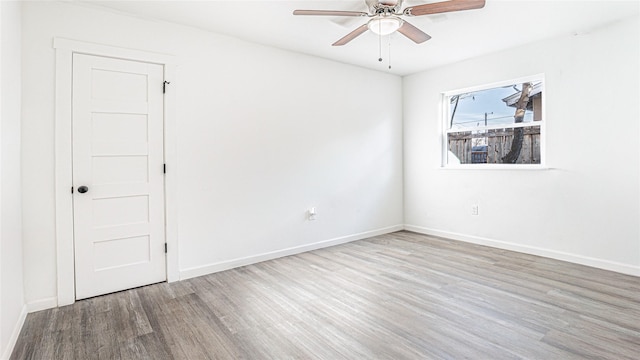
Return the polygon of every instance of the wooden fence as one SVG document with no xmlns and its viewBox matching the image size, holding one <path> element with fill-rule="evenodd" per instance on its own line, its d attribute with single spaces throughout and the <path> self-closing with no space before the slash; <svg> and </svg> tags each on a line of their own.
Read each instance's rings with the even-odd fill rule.
<svg viewBox="0 0 640 360">
<path fill-rule="evenodd" d="M 458 132 L 448 134 L 449 146 L 449 150 L 459 159 L 461 164 L 484 163 L 503 163 L 501 159 L 511 150 L 511 145 L 514 135 L 514 128 L 507 128 L 501 129 L 488 130 L 474 133 L 470 132 Z M 524 134 L 522 148 L 516 163 L 525 164 L 540 164 L 540 126 L 534 126 L 530 127 L 524 127 Z"/>
</svg>

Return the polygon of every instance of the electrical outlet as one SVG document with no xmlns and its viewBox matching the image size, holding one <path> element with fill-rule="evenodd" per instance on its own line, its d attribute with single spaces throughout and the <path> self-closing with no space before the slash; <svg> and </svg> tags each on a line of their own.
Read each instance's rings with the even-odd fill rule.
<svg viewBox="0 0 640 360">
<path fill-rule="evenodd" d="M 479 216 L 479 207 L 476 203 L 475 205 L 472 205 L 471 210 L 471 215 L 477 216 L 478 214 Z"/>
<path fill-rule="evenodd" d="M 311 207 L 308 211 L 308 220 L 311 221 L 316 220 L 317 215 L 315 207 Z"/>
</svg>

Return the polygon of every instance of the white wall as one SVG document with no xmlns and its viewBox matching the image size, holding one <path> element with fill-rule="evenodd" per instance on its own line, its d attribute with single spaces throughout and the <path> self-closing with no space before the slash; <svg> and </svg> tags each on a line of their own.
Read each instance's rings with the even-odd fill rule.
<svg viewBox="0 0 640 360">
<path fill-rule="evenodd" d="M 399 77 L 262 46 L 181 26 L 144 20 L 65 3 L 26 2 L 23 7 L 23 126 L 22 130 L 25 275 L 26 300 L 33 304 L 50 304 L 56 295 L 56 258 L 54 196 L 54 60 L 53 37 L 57 37 L 176 55 L 180 63 L 170 86 L 177 92 L 178 164 L 168 164 L 168 171 L 178 172 L 178 202 L 179 260 L 183 278 L 234 264 L 238 260 L 290 248 L 310 246 L 319 242 L 379 230 L 402 224 L 402 122 L 401 81 Z M 318 207 L 318 221 L 305 221 L 305 211 L 312 206 Z"/>
<path fill-rule="evenodd" d="M 26 315 L 23 292 L 23 272 L 21 226 L 20 143 L 20 122 L 21 84 L 20 80 L 21 68 L 20 58 L 21 38 L 21 3 L 1 1 L 0 6 L 0 31 L 1 35 L 0 58 L 1 67 L 0 76 L 1 80 L 0 97 L 0 223 L 0 358 L 5 359 L 9 356 Z"/>
<path fill-rule="evenodd" d="M 638 16 L 579 35 L 549 40 L 454 64 L 406 77 L 403 84 L 404 100 L 405 223 L 413 230 L 568 260 L 640 275 L 639 188 L 639 135 L 640 111 L 638 104 L 640 84 L 639 24 Z M 545 73 L 548 170 L 439 170 L 441 155 L 440 92 L 538 74 Z M 471 216 L 471 204 L 479 204 L 480 216 Z"/>
</svg>

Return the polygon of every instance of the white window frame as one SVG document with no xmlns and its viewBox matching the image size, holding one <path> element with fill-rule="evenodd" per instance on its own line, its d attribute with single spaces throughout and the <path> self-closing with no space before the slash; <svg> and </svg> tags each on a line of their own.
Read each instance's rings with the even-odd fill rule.
<svg viewBox="0 0 640 360">
<path fill-rule="evenodd" d="M 537 74 L 508 80 L 485 84 L 443 92 L 441 98 L 441 125 L 441 169 L 504 169 L 518 170 L 527 169 L 546 169 L 546 102 L 545 79 L 544 74 Z M 474 127 L 471 131 L 526 127 L 540 126 L 540 164 L 496 164 L 492 163 L 482 164 L 448 164 L 448 134 L 451 132 L 460 132 L 449 128 L 451 114 L 450 105 L 450 97 L 456 95 L 471 92 L 490 89 L 515 84 L 521 84 L 525 82 L 530 82 L 534 83 L 541 82 L 542 90 L 542 99 L 541 120 L 534 123 L 517 123 Z"/>
</svg>

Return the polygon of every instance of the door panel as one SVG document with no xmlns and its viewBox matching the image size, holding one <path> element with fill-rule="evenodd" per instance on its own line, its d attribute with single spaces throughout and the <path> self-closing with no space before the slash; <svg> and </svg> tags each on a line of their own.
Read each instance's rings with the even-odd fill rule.
<svg viewBox="0 0 640 360">
<path fill-rule="evenodd" d="M 132 142 L 146 142 L 148 138 L 148 129 L 147 116 L 143 114 L 124 114 L 94 113 L 92 119 L 92 142 L 105 143 L 123 142 L 127 143 Z"/>
<path fill-rule="evenodd" d="M 130 183 L 147 183 L 149 179 L 148 168 L 148 160 L 147 156 L 118 156 L 102 157 L 98 156 L 93 158 L 93 184 L 107 184 Z"/>
<path fill-rule="evenodd" d="M 151 259 L 150 252 L 150 239 L 148 235 L 125 238 L 117 238 L 94 242 L 94 252 L 96 256 L 96 261 L 94 269 L 97 271 L 103 271 L 113 268 L 148 263 Z"/>
<path fill-rule="evenodd" d="M 79 54 L 73 55 L 73 176 L 74 188 L 74 236 L 76 283 L 76 300 L 166 280 L 166 264 L 164 248 L 163 105 L 162 95 L 163 69 L 161 65 Z M 77 191 L 79 186 L 87 186 L 89 190 L 83 194 Z"/>
</svg>

